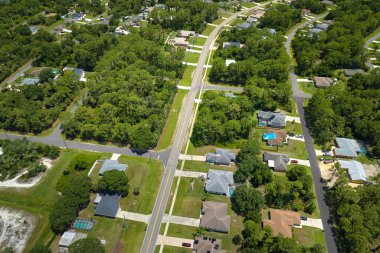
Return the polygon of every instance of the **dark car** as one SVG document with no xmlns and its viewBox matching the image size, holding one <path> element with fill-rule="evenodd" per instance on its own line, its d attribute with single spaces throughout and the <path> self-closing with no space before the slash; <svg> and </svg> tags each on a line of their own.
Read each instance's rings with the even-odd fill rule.
<svg viewBox="0 0 380 253">
<path fill-rule="evenodd" d="M 184 247 L 191 247 L 191 243 L 189 243 L 183 242 L 182 245 Z"/>
<path fill-rule="evenodd" d="M 296 135 L 293 133 L 288 133 L 288 136 L 293 137 Z"/>
<path fill-rule="evenodd" d="M 291 160 L 290 163 L 294 164 L 298 164 L 298 161 L 296 160 Z"/>
<path fill-rule="evenodd" d="M 307 221 L 307 217 L 303 216 L 300 216 L 300 219 L 306 221 Z"/>
</svg>

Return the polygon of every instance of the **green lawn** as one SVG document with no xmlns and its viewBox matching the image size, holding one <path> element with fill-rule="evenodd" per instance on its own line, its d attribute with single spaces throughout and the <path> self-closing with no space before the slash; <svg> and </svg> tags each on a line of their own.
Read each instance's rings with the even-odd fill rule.
<svg viewBox="0 0 380 253">
<path fill-rule="evenodd" d="M 178 191 L 176 201 L 174 206 L 173 215 L 188 217 L 193 218 L 200 218 L 200 212 L 202 203 L 202 199 L 206 194 L 204 190 L 204 181 L 200 179 L 196 178 L 195 179 L 183 177 L 182 176 Z M 193 179 L 194 185 L 192 190 L 191 183 Z M 175 187 L 175 185 L 172 186 Z"/>
<path fill-rule="evenodd" d="M 157 146 L 155 149 L 158 150 L 163 150 L 169 148 L 172 144 L 173 141 L 178 119 L 181 111 L 182 103 L 187 95 L 188 91 L 184 90 L 178 90 L 178 92 L 175 97 L 169 114 L 164 128 Z"/>
<path fill-rule="evenodd" d="M 207 35 L 211 35 L 209 34 L 214 30 L 215 26 L 207 25 L 205 29 L 202 33 L 202 35 L 209 36 Z"/>
<path fill-rule="evenodd" d="M 313 95 L 317 92 L 318 88 L 315 87 L 313 83 L 309 82 L 299 82 L 298 84 L 301 90 L 312 95 Z"/>
<path fill-rule="evenodd" d="M 235 165 L 225 166 L 221 166 L 210 164 L 206 162 L 198 161 L 188 161 L 188 159 L 185 163 L 184 168 L 185 171 L 192 171 L 203 172 L 207 173 L 209 169 L 213 169 L 229 171 L 233 172 L 236 171 L 236 167 Z"/>
<path fill-rule="evenodd" d="M 240 18 L 236 19 L 230 23 L 231 26 L 235 26 L 241 23 L 245 23 L 243 22 L 245 21 Z"/>
<path fill-rule="evenodd" d="M 301 228 L 293 228 L 293 235 L 296 241 L 303 246 L 310 247 L 317 243 L 321 244 L 326 250 L 326 245 L 324 233 L 323 231 L 317 228 L 316 228 L 304 226 Z"/>
<path fill-rule="evenodd" d="M 188 150 L 188 154 L 195 155 L 206 155 L 206 154 L 211 152 L 215 152 L 215 151 L 217 147 L 215 146 L 208 146 L 198 147 L 196 148 L 190 141 L 190 144 Z M 226 148 L 230 149 L 234 152 L 236 153 L 240 150 L 237 148 L 236 147 L 240 144 L 238 143 L 234 143 L 224 147 L 221 146 L 221 148 Z"/>
<path fill-rule="evenodd" d="M 222 13 L 221 16 L 227 18 L 231 16 L 231 14 L 227 13 Z"/>
<path fill-rule="evenodd" d="M 183 60 L 185 62 L 193 63 L 197 63 L 199 59 L 200 55 L 199 53 L 190 52 L 186 51 L 185 54 L 185 56 Z"/>
<path fill-rule="evenodd" d="M 129 181 L 130 188 L 130 192 L 127 197 L 123 198 L 120 203 L 121 209 L 127 211 L 140 213 L 145 214 L 149 214 L 152 212 L 154 204 L 163 173 L 164 169 L 161 161 L 140 157 L 122 156 L 118 159 L 120 163 L 128 164 L 128 168 L 126 173 L 128 177 Z M 140 188 L 140 194 L 136 196 L 133 193 L 133 189 L 136 187 Z"/>
<path fill-rule="evenodd" d="M 299 123 L 293 122 L 295 123 L 290 122 L 286 122 L 286 126 L 285 129 L 288 133 L 290 132 L 295 134 L 299 134 L 302 135 L 303 133 L 302 129 L 302 125 Z"/>
<path fill-rule="evenodd" d="M 191 37 L 188 39 L 190 47 L 192 45 L 203 46 L 205 43 L 207 39 L 208 38 L 200 37 Z"/>
<path fill-rule="evenodd" d="M 47 171 L 46 174 L 40 183 L 34 187 L 27 189 L 2 189 L 0 192 L 0 206 L 23 210 L 28 212 L 35 216 L 38 220 L 37 226 L 27 244 L 25 251 L 27 251 L 34 245 L 38 243 L 46 244 L 54 238 L 54 234 L 50 229 L 49 215 L 53 208 L 54 204 L 58 198 L 58 194 L 55 190 L 56 184 L 62 174 L 63 171 L 78 154 L 91 153 L 89 152 L 80 152 L 73 149 L 63 151 L 59 159 L 54 164 L 53 168 Z"/>
<path fill-rule="evenodd" d="M 223 18 L 220 18 L 216 20 L 212 23 L 216 25 L 222 24 L 221 23 L 225 20 Z"/>
<path fill-rule="evenodd" d="M 167 205 L 165 211 L 166 214 L 169 214 L 170 210 L 171 204 L 173 200 L 174 193 L 176 185 L 177 185 L 178 177 L 175 177 L 173 181 L 173 183 L 171 189 L 170 194 Z M 164 223 L 161 227 L 161 229 L 165 226 Z M 179 164 L 181 163 L 180 161 Z M 163 233 L 163 230 L 162 231 Z"/>
<path fill-rule="evenodd" d="M 243 2 L 241 3 L 242 7 L 249 8 L 256 6 L 256 4 L 251 2 Z"/>
<path fill-rule="evenodd" d="M 181 80 L 180 80 L 179 84 L 183 86 L 191 86 L 192 79 L 192 75 L 196 68 L 196 66 L 191 66 L 187 65 L 186 67 L 185 65 L 185 70 Z"/>
</svg>

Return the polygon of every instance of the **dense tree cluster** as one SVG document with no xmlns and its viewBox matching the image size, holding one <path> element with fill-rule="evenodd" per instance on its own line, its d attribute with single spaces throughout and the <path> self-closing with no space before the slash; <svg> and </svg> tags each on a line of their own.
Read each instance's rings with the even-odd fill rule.
<svg viewBox="0 0 380 253">
<path fill-rule="evenodd" d="M 290 28 L 301 21 L 301 10 L 293 8 L 291 6 L 283 4 L 275 4 L 268 7 L 264 15 L 260 18 L 260 22 L 259 27 L 262 28 L 266 27 L 274 29 L 277 31 L 285 32 Z"/>
<path fill-rule="evenodd" d="M 328 20 L 334 20 L 333 25 L 327 31 L 312 35 L 307 31 L 301 30 L 292 42 L 293 51 L 297 64 L 296 73 L 303 76 L 311 75 L 331 76 L 334 70 L 342 68 L 363 68 L 365 61 L 364 38 L 376 29 L 380 24 L 380 5 L 378 1 L 371 1 L 361 0 L 355 1 L 345 0 L 337 1 L 337 6 L 336 10 L 332 10 L 327 17 Z"/>
<path fill-rule="evenodd" d="M 129 181 L 125 173 L 126 172 L 115 170 L 111 170 L 106 172 L 105 172 L 101 179 L 99 180 L 98 185 L 98 191 L 103 193 L 114 194 L 118 194 L 122 196 L 123 197 L 127 196 L 129 191 L 129 187 L 128 183 Z"/>
<path fill-rule="evenodd" d="M 90 178 L 86 175 L 82 174 L 70 176 L 67 184 L 63 187 L 60 190 L 62 196 L 58 198 L 56 203 L 50 216 L 51 229 L 57 234 L 63 233 L 65 231 L 69 228 L 76 217 L 78 212 L 84 208 L 88 205 L 89 201 L 91 186 L 91 182 Z"/>
<path fill-rule="evenodd" d="M 27 85 L 15 88 L 16 89 L 3 89 L 0 93 L 0 128 L 11 131 L 39 133 L 51 127 L 62 111 L 64 111 L 67 107 L 79 93 L 82 87 L 82 84 L 75 80 L 73 73 L 67 71 L 57 80 L 52 80 L 52 79 L 38 85 Z"/>
<path fill-rule="evenodd" d="M 309 9 L 312 13 L 319 14 L 326 10 L 326 5 L 321 2 L 323 1 L 315 0 L 297 0 L 291 2 L 291 6 L 297 9 Z"/>
<path fill-rule="evenodd" d="M 138 13 L 142 10 L 140 9 L 150 3 L 154 3 L 156 1 L 141 0 L 135 1 L 137 0 L 110 0 L 108 3 L 108 7 L 109 7 L 112 14 L 117 17 L 129 15 Z"/>
<path fill-rule="evenodd" d="M 339 84 L 324 90 L 319 90 L 310 100 L 305 110 L 309 127 L 313 136 L 318 143 L 323 144 L 332 141 L 334 137 L 352 137 L 366 141 L 369 145 L 373 146 L 373 156 L 380 156 L 380 117 L 379 113 L 380 109 L 380 71 L 378 70 L 366 75 L 359 74 L 348 80 L 345 89 Z"/>
<path fill-rule="evenodd" d="M 138 149 L 147 149 L 152 147 L 157 143 L 176 90 L 176 80 L 182 71 L 180 60 L 175 51 L 167 52 L 162 49 L 163 37 L 160 27 L 148 26 L 140 31 L 120 39 L 120 42 L 100 59 L 95 68 L 98 73 L 96 81 L 89 83 L 88 94 L 82 106 L 72 115 L 63 121 L 63 133 L 70 138 L 94 139 L 102 142 L 111 141 L 122 144 L 129 144 Z"/>
<path fill-rule="evenodd" d="M 292 209 L 296 211 L 300 211 L 302 210 L 308 213 L 313 213 L 316 207 L 315 202 L 315 197 L 312 189 L 313 185 L 312 178 L 307 172 L 307 168 L 303 166 L 297 166 L 290 168 L 289 167 L 286 173 L 286 177 L 278 176 L 273 176 L 272 182 L 266 185 L 265 192 L 265 197 L 267 206 L 283 209 Z"/>
<path fill-rule="evenodd" d="M 191 139 L 192 142 L 196 147 L 205 145 L 222 144 L 226 144 L 236 142 L 240 140 L 248 138 L 250 132 L 255 123 L 253 112 L 254 112 L 253 105 L 247 96 L 243 95 L 236 98 L 225 97 L 223 93 L 207 92 L 203 95 L 202 101 L 196 121 Z"/>
<path fill-rule="evenodd" d="M 239 185 L 236 189 L 231 199 L 232 203 L 232 208 L 234 212 L 247 218 L 253 220 L 257 222 L 261 222 L 261 211 L 265 203 L 264 195 L 259 191 L 251 187 L 247 187 L 246 185 Z"/>
<path fill-rule="evenodd" d="M 18 174 L 21 170 L 26 169 L 31 170 L 34 174 L 28 176 L 31 177 L 36 175 L 41 171 L 41 167 L 39 165 L 41 157 L 45 157 L 55 159 L 59 156 L 60 152 L 59 148 L 39 143 L 33 143 L 29 141 L 25 138 L 21 139 L 17 139 L 13 141 L 5 140 L 0 140 L 0 146 L 3 153 L 0 157 L 0 180 L 3 180 L 7 178 L 12 178 Z M 36 170 L 40 169 L 39 171 Z"/>
<path fill-rule="evenodd" d="M 239 183 L 244 183 L 248 178 L 252 185 L 256 187 L 271 182 L 272 176 L 272 172 L 267 164 L 263 163 L 261 157 L 259 157 L 260 153 L 260 143 L 256 137 L 251 137 L 242 147 L 240 151 L 237 156 L 236 163 L 238 168 L 234 175 L 235 181 Z"/>
<path fill-rule="evenodd" d="M 341 252 L 377 252 L 380 246 L 379 242 L 380 226 L 380 177 L 378 176 L 374 185 L 359 187 L 354 189 L 347 184 L 347 180 L 343 179 L 338 181 L 327 193 L 327 200 L 333 219 L 334 226 L 338 240 L 338 246 Z"/>
<path fill-rule="evenodd" d="M 69 249 L 70 253 L 104 253 L 105 251 L 104 247 L 100 240 L 97 238 L 93 238 L 89 237 L 87 238 L 81 239 L 75 242 L 69 246 Z"/>
<path fill-rule="evenodd" d="M 174 30 L 183 29 L 195 30 L 195 31 L 199 32 L 203 31 L 206 26 L 206 22 L 211 23 L 218 18 L 218 5 L 215 3 L 209 4 L 204 2 L 200 0 L 194 0 L 190 1 L 186 0 L 168 0 L 163 2 L 166 4 L 166 8 L 164 9 L 155 8 L 152 12 L 150 16 L 152 24 L 160 24 L 164 28 L 169 28 Z"/>
</svg>

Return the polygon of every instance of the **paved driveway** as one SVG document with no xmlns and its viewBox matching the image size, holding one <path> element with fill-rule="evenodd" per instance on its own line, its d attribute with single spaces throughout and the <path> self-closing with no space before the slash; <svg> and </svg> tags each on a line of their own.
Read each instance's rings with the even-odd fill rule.
<svg viewBox="0 0 380 253">
<path fill-rule="evenodd" d="M 207 177 L 207 173 L 192 171 L 188 171 L 176 170 L 175 175 L 176 176 L 187 177 L 194 178 L 198 178 L 202 177 L 206 178 Z"/>
<path fill-rule="evenodd" d="M 177 247 L 182 247 L 182 243 L 190 243 L 192 248 L 194 240 L 181 238 L 172 237 L 160 235 L 159 234 L 157 240 L 156 245 L 167 245 Z"/>
<path fill-rule="evenodd" d="M 116 217 L 118 218 L 131 220 L 141 222 L 147 223 L 148 224 L 150 219 L 150 215 L 148 215 L 136 213 L 131 212 L 123 211 L 119 209 L 119 211 Z"/>
<path fill-rule="evenodd" d="M 321 219 L 308 218 L 306 221 L 302 220 L 301 221 L 301 226 L 306 226 L 318 228 L 322 230 L 324 230 L 323 226 L 322 221 Z"/>
<path fill-rule="evenodd" d="M 162 223 L 166 223 L 167 222 L 182 225 L 192 226 L 195 227 L 199 227 L 200 223 L 200 219 L 188 218 L 189 217 L 173 216 L 174 215 L 168 216 L 170 215 L 165 214 L 162 220 Z"/>
<path fill-rule="evenodd" d="M 201 161 L 205 162 L 206 160 L 206 156 L 189 155 L 184 154 L 180 154 L 179 159 L 182 160 L 188 160 L 197 161 Z"/>
</svg>

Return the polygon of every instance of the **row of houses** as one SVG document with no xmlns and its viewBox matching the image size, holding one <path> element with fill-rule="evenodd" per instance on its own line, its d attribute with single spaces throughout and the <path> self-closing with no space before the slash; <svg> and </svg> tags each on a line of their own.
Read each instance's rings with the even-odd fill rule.
<svg viewBox="0 0 380 253">
<path fill-rule="evenodd" d="M 325 88 L 329 87 L 337 82 L 337 80 L 329 77 L 321 77 L 317 76 L 313 78 L 313 82 L 316 88 Z M 356 74 L 363 74 L 363 71 L 360 69 L 343 69 L 343 72 L 346 77 L 351 77 L 355 75 Z"/>
</svg>

